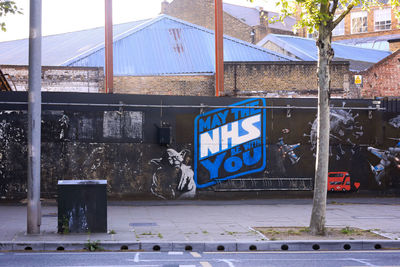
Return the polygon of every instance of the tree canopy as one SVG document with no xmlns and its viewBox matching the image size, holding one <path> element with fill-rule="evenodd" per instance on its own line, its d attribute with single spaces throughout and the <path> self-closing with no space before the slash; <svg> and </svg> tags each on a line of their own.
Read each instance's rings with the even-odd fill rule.
<svg viewBox="0 0 400 267">
<path fill-rule="evenodd" d="M 14 1 L 0 0 L 0 23 L 1 30 L 5 32 L 6 30 L 6 26 L 5 22 L 1 21 L 2 20 L 1 17 L 3 17 L 10 14 L 22 14 L 22 9 L 18 8 L 15 2 Z"/>
</svg>

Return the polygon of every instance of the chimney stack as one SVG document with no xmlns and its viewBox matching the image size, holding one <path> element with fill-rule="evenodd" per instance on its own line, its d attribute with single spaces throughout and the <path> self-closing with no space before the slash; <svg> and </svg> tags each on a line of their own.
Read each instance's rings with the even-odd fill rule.
<svg viewBox="0 0 400 267">
<path fill-rule="evenodd" d="M 169 2 L 165 0 L 161 3 L 161 14 L 165 14 L 167 9 L 169 5 Z"/>
</svg>

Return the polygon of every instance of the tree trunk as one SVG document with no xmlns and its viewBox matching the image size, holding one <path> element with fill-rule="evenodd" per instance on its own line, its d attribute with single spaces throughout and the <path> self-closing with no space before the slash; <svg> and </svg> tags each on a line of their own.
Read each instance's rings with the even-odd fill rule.
<svg viewBox="0 0 400 267">
<path fill-rule="evenodd" d="M 318 64 L 317 68 L 318 84 L 318 111 L 317 120 L 318 124 L 317 131 L 317 150 L 316 155 L 315 178 L 314 189 L 313 206 L 310 224 L 310 232 L 314 235 L 325 235 L 325 229 L 326 206 L 327 192 L 327 182 L 329 159 L 329 146 L 330 124 L 329 97 L 330 99 L 330 64 L 333 57 L 333 51 L 331 47 L 331 32 L 326 25 L 320 25 L 319 32 L 319 36 L 317 41 L 318 53 Z"/>
</svg>

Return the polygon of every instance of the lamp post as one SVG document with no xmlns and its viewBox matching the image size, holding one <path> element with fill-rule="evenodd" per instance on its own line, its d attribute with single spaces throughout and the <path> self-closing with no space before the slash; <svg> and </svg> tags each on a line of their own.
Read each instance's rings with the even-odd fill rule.
<svg viewBox="0 0 400 267">
<path fill-rule="evenodd" d="M 27 234 L 40 234 L 41 216 L 40 189 L 41 146 L 41 60 L 41 41 L 42 35 L 41 31 L 42 23 L 42 0 L 30 0 L 30 22 L 29 45 L 29 82 L 28 105 L 28 171 L 27 184 L 28 188 L 27 197 Z"/>
</svg>

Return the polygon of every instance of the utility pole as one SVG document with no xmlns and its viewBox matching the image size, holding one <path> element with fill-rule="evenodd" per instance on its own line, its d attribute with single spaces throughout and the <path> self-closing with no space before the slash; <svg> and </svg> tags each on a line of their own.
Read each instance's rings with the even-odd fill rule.
<svg viewBox="0 0 400 267">
<path fill-rule="evenodd" d="M 105 92 L 108 93 L 113 93 L 113 42 L 112 9 L 112 0 L 105 0 L 105 73 L 106 81 L 105 88 Z"/>
<path fill-rule="evenodd" d="M 41 58 L 41 41 L 42 35 L 41 31 L 42 23 L 42 0 L 30 0 L 30 23 L 29 46 L 29 83 L 28 106 L 28 174 L 27 213 L 27 234 L 40 234 L 41 216 L 40 189 L 41 145 Z"/>
<path fill-rule="evenodd" d="M 215 58 L 216 62 L 215 87 L 215 96 L 219 96 L 223 94 L 224 88 L 224 70 L 223 39 L 223 15 L 222 0 L 215 0 Z"/>
</svg>

